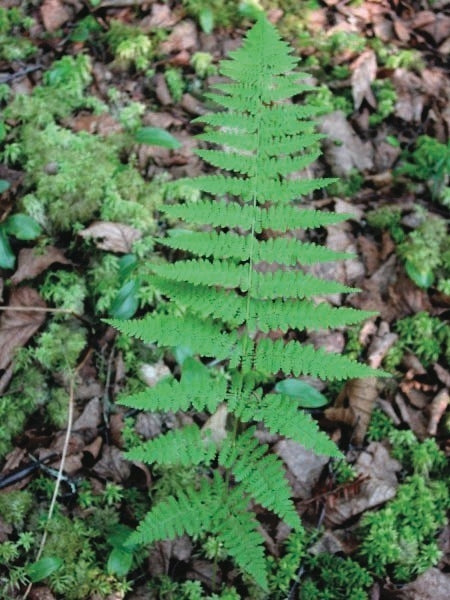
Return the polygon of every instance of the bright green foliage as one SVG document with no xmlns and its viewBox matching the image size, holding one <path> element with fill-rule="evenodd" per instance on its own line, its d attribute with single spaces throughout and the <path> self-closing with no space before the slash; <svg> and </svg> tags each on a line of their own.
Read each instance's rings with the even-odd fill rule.
<svg viewBox="0 0 450 600">
<path fill-rule="evenodd" d="M 350 558 L 341 558 L 332 554 L 319 554 L 319 555 L 307 558 L 307 562 L 310 574 L 301 582 L 299 600 L 323 599 L 330 600 L 369 600 L 369 589 L 374 581 L 368 571 Z"/>
<path fill-rule="evenodd" d="M 421 180 L 427 182 L 433 199 L 442 201 L 446 198 L 445 189 L 448 183 L 450 172 L 450 142 L 443 144 L 436 139 L 425 135 L 417 137 L 416 148 L 411 154 L 405 156 L 404 162 L 398 170 L 399 173 L 405 174 L 417 180 Z"/>
<path fill-rule="evenodd" d="M 48 272 L 45 277 L 44 282 L 40 288 L 40 295 L 48 302 L 50 306 L 70 310 L 78 314 L 83 314 L 84 310 L 84 303 L 87 293 L 86 285 L 83 278 L 74 272 L 62 270 Z M 55 313 L 55 317 L 60 316 Z"/>
<path fill-rule="evenodd" d="M 404 231 L 401 225 L 401 220 L 402 216 L 400 208 L 394 205 L 386 205 L 369 212 L 366 216 L 368 224 L 372 227 L 383 230 L 388 230 L 395 242 L 400 242 L 404 239 L 405 235 Z"/>
<path fill-rule="evenodd" d="M 184 90 L 185 86 L 182 75 L 181 70 L 173 68 L 167 68 L 164 74 L 165 79 L 171 95 L 175 103 L 179 102 L 181 100 Z"/>
<path fill-rule="evenodd" d="M 8 63 L 12 61 L 23 61 L 35 54 L 36 50 L 30 40 L 20 34 L 32 26 L 34 22 L 32 18 L 24 16 L 20 8 L 6 8 L 0 7 L 0 60 Z"/>
<path fill-rule="evenodd" d="M 409 351 L 416 355 L 426 368 L 442 356 L 450 360 L 450 326 L 436 317 L 432 317 L 426 312 L 422 311 L 412 316 L 403 318 L 397 322 L 395 328 L 399 335 L 399 339 L 397 343 L 404 351 Z"/>
<path fill-rule="evenodd" d="M 394 112 L 395 104 L 397 100 L 397 94 L 393 85 L 390 80 L 376 80 L 373 85 L 377 102 L 376 112 L 369 116 L 369 124 L 375 127 L 384 121 L 388 116 Z"/>
<path fill-rule="evenodd" d="M 152 43 L 148 35 L 144 34 L 138 27 L 134 27 L 117 20 L 111 20 L 110 27 L 106 35 L 106 40 L 110 50 L 115 57 L 117 65 L 126 68 L 133 66 L 139 70 L 145 69 L 149 66 L 150 60 L 153 54 L 153 48 Z"/>
<path fill-rule="evenodd" d="M 438 276 L 450 277 L 450 236 L 447 232 L 447 223 L 443 218 L 424 214 L 422 223 L 414 230 L 406 238 L 398 247 L 399 255 L 404 259 L 406 272 L 419 287 L 426 288 L 430 287 Z"/>
<path fill-rule="evenodd" d="M 35 357 L 42 366 L 49 370 L 56 371 L 64 371 L 68 372 L 76 366 L 76 362 L 86 343 L 86 330 L 78 325 L 78 323 L 72 322 L 66 325 L 53 322 L 49 324 L 49 328 L 40 335 L 37 341 L 38 346 L 35 351 Z"/>
<path fill-rule="evenodd" d="M 379 511 L 366 514 L 362 521 L 362 533 L 364 537 L 360 551 L 370 570 L 378 576 L 389 575 L 398 581 L 406 581 L 423 572 L 437 562 L 441 554 L 435 539 L 437 531 L 446 523 L 446 512 L 450 505 L 448 487 L 444 481 L 435 481 L 429 482 L 420 475 L 413 475 L 406 480 L 404 484 L 399 487 L 396 498 Z"/>
<path fill-rule="evenodd" d="M 342 220 L 343 216 L 300 209 L 291 203 L 334 181 L 326 179 L 293 179 L 290 175 L 316 161 L 319 136 L 314 131 L 315 108 L 285 101 L 312 88 L 299 82 L 305 75 L 292 72 L 297 63 L 273 27 L 262 16 L 248 34 L 242 47 L 221 64 L 220 72 L 233 81 L 215 86 L 221 93 L 210 93 L 208 98 L 228 110 L 196 119 L 210 127 L 199 138 L 220 148 L 197 151 L 202 158 L 225 173 L 205 175 L 175 183 L 177 194 L 182 187 L 203 192 L 198 201 L 164 208 L 169 216 L 197 226 L 210 225 L 210 230 L 189 231 L 185 226 L 159 242 L 189 255 L 173 264 L 154 264 L 149 267 L 154 275 L 150 280 L 171 301 L 165 313 L 151 313 L 141 320 L 111 321 L 123 334 L 176 351 L 188 349 L 190 357 L 181 364 L 181 379 L 167 378 L 151 389 L 122 400 L 125 405 L 139 409 L 173 411 L 227 411 L 229 423 L 235 431 L 208 432 L 208 427 L 191 426 L 159 437 L 128 452 L 130 457 L 177 470 L 181 465 L 196 465 L 195 484 L 175 485 L 175 493 L 156 502 L 131 538 L 131 543 L 147 543 L 184 534 L 203 537 L 212 533 L 245 575 L 267 590 L 267 572 L 261 537 L 253 514 L 248 508 L 251 499 L 273 512 L 299 532 L 302 526 L 293 504 L 281 461 L 256 440 L 254 424 L 260 422 L 271 431 L 294 439 L 317 452 L 338 457 L 340 452 L 309 416 L 299 410 L 299 400 L 282 394 L 264 393 L 260 384 L 274 381 L 278 372 L 340 380 L 380 373 L 362 364 L 295 340 L 288 342 L 253 335 L 259 331 L 319 329 L 359 322 L 370 314 L 352 310 L 331 308 L 326 302 L 316 307 L 311 299 L 319 295 L 357 291 L 340 283 L 319 279 L 303 272 L 300 265 L 341 260 L 346 256 L 314 244 L 295 242 L 293 237 L 275 237 L 273 231 L 287 232 L 317 227 Z M 204 365 L 198 357 L 210 357 L 225 364 L 225 376 Z M 219 467 L 211 477 L 211 460 L 217 451 Z"/>
</svg>

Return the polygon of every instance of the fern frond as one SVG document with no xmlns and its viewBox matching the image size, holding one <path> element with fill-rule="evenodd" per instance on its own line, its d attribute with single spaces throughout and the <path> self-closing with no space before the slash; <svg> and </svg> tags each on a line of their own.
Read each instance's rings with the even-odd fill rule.
<svg viewBox="0 0 450 600">
<path fill-rule="evenodd" d="M 187 411 L 192 407 L 198 411 L 206 410 L 213 412 L 225 397 L 227 385 L 225 377 L 219 374 L 214 377 L 209 369 L 201 363 L 191 358 L 187 358 L 183 364 L 181 379 L 179 382 L 172 377 L 168 377 L 158 382 L 155 386 L 144 391 L 129 395 L 125 397 L 120 396 L 117 402 L 121 405 L 136 409 L 152 412 L 164 411 L 169 412 Z"/>
<path fill-rule="evenodd" d="M 266 241 L 252 241 L 251 237 L 221 232 L 196 232 L 188 231 L 184 232 L 176 231 L 176 235 L 166 238 L 159 238 L 158 242 L 171 248 L 186 251 L 199 256 L 212 257 L 219 259 L 231 258 L 242 261 L 248 260 L 252 257 L 254 262 L 263 262 L 293 265 L 300 263 L 304 265 L 349 259 L 354 257 L 353 253 L 337 252 L 313 243 L 303 243 L 294 239 L 278 238 L 272 238 Z"/>
<path fill-rule="evenodd" d="M 210 464 L 216 453 L 216 448 L 210 436 L 202 434 L 200 428 L 194 424 L 183 428 L 174 430 L 147 441 L 133 448 L 125 453 L 126 458 L 133 461 L 139 461 L 148 464 L 152 464 L 156 462 L 161 465 L 175 466 L 175 465 L 188 467 L 197 465 L 201 463 Z"/>
<path fill-rule="evenodd" d="M 188 488 L 184 491 L 180 490 L 176 496 L 171 496 L 155 505 L 147 514 L 144 519 L 139 525 L 136 531 L 132 533 L 128 541 L 131 545 L 148 545 L 159 540 L 172 539 L 186 533 L 192 536 L 201 534 L 211 530 L 212 519 L 217 501 L 214 496 L 215 486 L 208 480 L 204 480 L 199 490 Z"/>
<path fill-rule="evenodd" d="M 258 530 L 259 525 L 253 514 L 249 511 L 236 513 L 231 511 L 226 514 L 225 520 L 217 527 L 216 532 L 219 541 L 222 542 L 227 552 L 234 560 L 243 572 L 251 576 L 258 585 L 264 590 L 268 591 L 266 559 L 263 546 L 264 540 L 261 534 Z"/>
<path fill-rule="evenodd" d="M 283 205 L 279 206 L 275 205 L 268 208 L 264 208 L 210 200 L 203 200 L 193 204 L 167 205 L 159 208 L 172 218 L 179 218 L 188 223 L 195 223 L 199 225 L 210 225 L 214 227 L 233 228 L 238 227 L 247 231 L 251 230 L 253 225 L 256 233 L 260 233 L 264 229 L 270 229 L 274 231 L 285 232 L 289 230 L 315 228 L 331 225 L 347 220 L 351 215 L 305 209 L 301 210 L 295 207 Z"/>
<path fill-rule="evenodd" d="M 219 454 L 219 464 L 231 470 L 235 478 L 246 492 L 260 504 L 277 515 L 289 525 L 295 529 L 301 528 L 301 522 L 291 499 L 291 493 L 281 461 L 273 454 L 267 454 L 268 445 L 260 445 L 258 439 L 254 437 L 255 428 L 251 427 L 236 439 L 229 436 L 224 442 Z"/>
<path fill-rule="evenodd" d="M 308 298 L 317 295 L 326 295 L 338 293 L 349 293 L 358 291 L 358 289 L 349 287 L 337 282 L 317 278 L 299 271 L 276 271 L 265 273 L 257 273 L 253 276 L 252 287 L 248 294 L 252 297 L 261 299 L 290 298 Z"/>
<path fill-rule="evenodd" d="M 187 346 L 195 353 L 200 353 L 204 356 L 213 356 L 221 359 L 230 358 L 240 351 L 239 339 L 236 332 L 223 332 L 219 326 L 211 322 L 198 319 L 193 316 L 177 317 L 170 315 L 150 315 L 142 319 L 137 319 L 125 321 L 117 320 L 105 320 L 109 324 L 128 336 L 137 338 L 147 343 L 153 343 L 157 341 L 162 345 L 168 347 Z"/>
<path fill-rule="evenodd" d="M 295 441 L 318 454 L 335 457 L 341 457 L 342 455 L 335 444 L 326 434 L 319 430 L 317 423 L 307 412 L 299 409 L 297 404 L 293 398 L 279 394 L 267 394 L 262 400 L 256 408 L 254 419 L 262 421 L 272 434 L 280 434 L 287 438 Z"/>
<path fill-rule="evenodd" d="M 360 378 L 384 375 L 389 375 L 352 360 L 345 356 L 326 352 L 323 348 L 315 349 L 312 345 L 302 344 L 293 340 L 286 344 L 281 340 L 274 341 L 267 339 L 262 339 L 256 347 L 254 363 L 255 369 L 263 373 L 276 373 L 280 371 L 286 374 L 305 375 L 331 380 L 340 380 L 352 378 Z"/>
</svg>

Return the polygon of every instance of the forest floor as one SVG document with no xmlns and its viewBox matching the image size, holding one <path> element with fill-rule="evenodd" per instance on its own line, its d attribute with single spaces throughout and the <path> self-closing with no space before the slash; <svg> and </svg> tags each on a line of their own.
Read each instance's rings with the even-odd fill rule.
<svg viewBox="0 0 450 600">
<path fill-rule="evenodd" d="M 450 205 L 450 85 L 447 62 L 450 49 L 450 10 L 445 0 L 342 0 L 261 0 L 260 5 L 293 48 L 318 89 L 307 99 L 321 108 L 320 131 L 326 135 L 314 175 L 340 177 L 340 181 L 307 201 L 313 207 L 351 214 L 351 220 L 322 229 L 317 238 L 333 250 L 355 252 L 355 258 L 314 272 L 363 290 L 333 302 L 380 313 L 362 326 L 308 335 L 311 343 L 390 371 L 391 378 L 354 380 L 344 386 L 307 380 L 328 402 L 328 407 L 311 412 L 347 456 L 339 464 L 272 435 L 267 441 L 284 462 L 309 537 L 303 552 L 285 546 L 288 531 L 281 524 L 265 523 L 266 547 L 279 567 L 268 596 L 244 586 L 228 562 L 214 555 L 214 540 L 160 542 L 148 552 L 127 555 L 122 542 L 148 508 L 148 495 L 168 493 L 157 469 L 127 461 L 121 452 L 137 439 L 149 439 L 184 422 L 184 416 L 138 413 L 115 404 L 118 395 L 152 386 L 174 369 L 176 358 L 121 337 L 101 319 L 139 316 L 163 301 L 148 277 L 148 263 L 172 258 L 154 240 L 173 225 L 157 209 L 168 200 L 165 182 L 202 173 L 203 163 L 194 153 L 200 127 L 191 121 L 213 106 L 203 94 L 221 79 L 217 63 L 240 44 L 258 4 L 254 2 L 190 0 L 163 3 L 149 0 L 2 0 L 0 10 L 0 478 L 0 598 L 59 599 L 236 598 L 449 600 L 450 596 L 450 528 L 445 517 L 449 504 L 450 400 L 450 242 L 448 220 Z M 44 549 L 39 548 L 49 510 L 51 514 Z M 283 575 L 281 556 L 295 565 Z M 73 409 L 72 427 L 67 438 L 68 413 Z M 62 479 L 57 475 L 65 449 Z"/>
</svg>

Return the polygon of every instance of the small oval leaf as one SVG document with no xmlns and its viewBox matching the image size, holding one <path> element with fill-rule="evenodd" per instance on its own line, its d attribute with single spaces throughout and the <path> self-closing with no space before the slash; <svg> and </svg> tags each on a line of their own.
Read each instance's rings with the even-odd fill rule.
<svg viewBox="0 0 450 600">
<path fill-rule="evenodd" d="M 39 224 L 31 217 L 25 214 L 18 213 L 9 217 L 5 222 L 5 226 L 8 233 L 21 240 L 34 240 L 42 234 L 42 230 Z"/>
<path fill-rule="evenodd" d="M 303 381 L 292 378 L 288 378 L 277 383 L 274 390 L 285 395 L 299 399 L 298 405 L 305 408 L 314 408 L 326 405 L 328 402 L 327 398 L 312 386 Z"/>
<path fill-rule="evenodd" d="M 128 550 L 124 547 L 118 546 L 113 548 L 109 555 L 107 563 L 107 571 L 109 575 L 115 575 L 119 577 L 126 576 L 129 572 L 132 566 L 133 559 L 133 555 L 131 551 Z"/>
<path fill-rule="evenodd" d="M 122 319 L 129 319 L 134 315 L 138 307 L 138 299 L 137 294 L 139 289 L 140 283 L 138 279 L 132 279 L 123 285 L 118 292 L 110 307 L 110 315 L 115 318 Z"/>
<path fill-rule="evenodd" d="M 15 264 L 15 256 L 12 250 L 7 236 L 4 227 L 0 225 L 0 268 L 5 269 L 13 269 Z"/>
<path fill-rule="evenodd" d="M 425 270 L 418 270 L 416 266 L 412 262 L 406 261 L 405 265 L 405 269 L 408 275 L 417 286 L 421 288 L 426 289 L 430 287 L 433 283 L 434 279 L 434 275 L 432 271 L 426 270 L 426 266 L 424 264 Z"/>
<path fill-rule="evenodd" d="M 164 129 L 152 127 L 142 127 L 135 133 L 135 138 L 138 143 L 165 147 L 171 149 L 175 149 L 181 147 L 181 143 L 168 132 Z"/>
<path fill-rule="evenodd" d="M 36 562 L 31 564 L 26 567 L 26 571 L 32 583 L 35 583 L 43 580 L 50 576 L 51 574 L 60 568 L 63 562 L 59 557 L 44 557 Z"/>
<path fill-rule="evenodd" d="M 0 180 L 0 194 L 4 192 L 9 189 L 10 185 L 10 184 L 7 180 L 1 179 Z"/>
</svg>

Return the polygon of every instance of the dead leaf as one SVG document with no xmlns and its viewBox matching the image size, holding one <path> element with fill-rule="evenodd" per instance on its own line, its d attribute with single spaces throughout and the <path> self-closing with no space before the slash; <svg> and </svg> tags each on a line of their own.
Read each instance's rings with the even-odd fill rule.
<svg viewBox="0 0 450 600">
<path fill-rule="evenodd" d="M 354 427 L 353 438 L 357 446 L 362 444 L 368 427 L 373 409 L 378 396 L 377 381 L 375 377 L 354 379 L 347 382 L 339 394 L 333 407 L 329 407 L 325 411 L 326 418 L 332 421 L 338 421 Z"/>
<path fill-rule="evenodd" d="M 450 574 L 441 572 L 438 568 L 431 568 L 420 576 L 414 581 L 402 587 L 402 589 L 396 592 L 395 597 L 399 600 L 448 600 L 450 597 Z"/>
<path fill-rule="evenodd" d="M 442 13 L 436 13 L 430 10 L 431 11 L 421 11 L 417 13 L 411 22 L 412 28 L 426 32 L 433 40 L 434 44 L 439 44 L 450 35 L 450 17 Z"/>
<path fill-rule="evenodd" d="M 83 429 L 96 429 L 100 425 L 102 418 L 102 407 L 99 398 L 96 397 L 88 402 L 80 416 L 77 418 L 72 427 L 73 431 L 77 431 Z"/>
<path fill-rule="evenodd" d="M 33 279 L 39 275 L 51 265 L 55 263 L 64 264 L 73 264 L 67 259 L 59 248 L 52 246 L 46 246 L 42 254 L 38 252 L 34 248 L 24 248 L 20 250 L 18 260 L 18 268 L 11 278 L 12 283 L 15 285 L 27 279 Z"/>
<path fill-rule="evenodd" d="M 140 26 L 143 31 L 147 33 L 153 28 L 166 28 L 173 27 L 179 19 L 179 17 L 175 15 L 167 5 L 163 4 L 153 3 L 151 9 L 151 14 L 143 19 Z"/>
<path fill-rule="evenodd" d="M 444 388 L 438 393 L 432 401 L 430 407 L 430 418 L 428 426 L 428 433 L 434 436 L 437 432 L 438 425 L 450 402 L 450 396 L 448 390 Z"/>
<path fill-rule="evenodd" d="M 49 588 L 45 586 L 38 586 L 40 587 L 32 586 L 29 596 L 30 600 L 55 600 L 55 596 L 54 596 Z"/>
<path fill-rule="evenodd" d="M 358 110 L 364 100 L 368 102 L 372 108 L 376 108 L 377 103 L 370 84 L 376 79 L 377 66 L 376 55 L 373 50 L 366 50 L 352 63 L 351 68 L 353 71 L 351 78 L 352 92 L 355 110 Z"/>
<path fill-rule="evenodd" d="M 45 29 L 50 32 L 54 32 L 58 29 L 72 17 L 60 0 L 44 0 L 44 1 L 40 9 L 42 21 L 43 21 Z"/>
<path fill-rule="evenodd" d="M 45 308 L 46 304 L 35 289 L 27 287 L 23 287 L 12 290 L 9 307 L 27 308 L 31 309 L 18 311 L 12 310 L 8 310 L 3 313 L 0 319 L 0 369 L 6 369 L 13 357 L 16 349 L 24 345 L 42 325 L 45 320 L 45 313 L 31 310 L 33 308 Z"/>
<path fill-rule="evenodd" d="M 123 482 L 130 476 L 130 463 L 124 459 L 122 452 L 116 446 L 104 446 L 101 459 L 96 464 L 93 468 L 93 470 L 97 475 L 106 479 L 111 479 L 116 482 Z"/>
<path fill-rule="evenodd" d="M 338 497 L 332 510 L 328 509 L 324 520 L 330 526 L 335 527 L 360 514 L 366 510 L 377 506 L 391 499 L 395 496 L 398 484 L 396 473 L 401 470 L 402 466 L 397 460 L 391 458 L 385 447 L 380 442 L 372 442 L 359 456 L 354 466 L 358 474 L 366 478 L 362 483 L 358 494 L 348 499 Z"/>
<path fill-rule="evenodd" d="M 374 337 L 368 349 L 368 362 L 371 367 L 376 369 L 379 368 L 384 358 L 390 349 L 394 345 L 398 338 L 398 335 L 389 331 L 389 325 L 385 322 L 381 322 L 377 333 Z"/>
<path fill-rule="evenodd" d="M 176 52 L 180 52 L 184 50 L 188 50 L 194 48 L 198 45 L 197 34 L 197 30 L 194 22 L 190 20 L 185 20 L 174 27 L 174 29 L 166 40 L 160 44 L 160 49 L 163 54 L 170 54 Z"/>
<path fill-rule="evenodd" d="M 286 464 L 288 477 L 293 487 L 293 497 L 305 499 L 310 497 L 313 489 L 320 477 L 324 466 L 328 463 L 329 459 L 328 457 L 317 455 L 313 452 L 306 449 L 302 446 L 294 441 L 285 439 L 278 442 L 274 447 L 275 452 L 281 457 Z"/>
<path fill-rule="evenodd" d="M 217 444 L 223 441 L 227 437 L 226 424 L 228 415 L 228 411 L 225 403 L 221 403 L 216 410 L 207 420 L 204 424 L 202 428 L 202 432 L 209 432 L 210 435 L 213 442 Z"/>
<path fill-rule="evenodd" d="M 142 233 L 137 229 L 128 225 L 113 222 L 99 221 L 94 223 L 87 228 L 79 232 L 79 235 L 85 239 L 94 239 L 97 247 L 104 250 L 121 253 L 127 253 L 131 252 L 133 243 L 142 237 Z"/>
<path fill-rule="evenodd" d="M 395 88 L 397 95 L 397 100 L 395 106 L 395 116 L 396 116 L 408 122 L 420 122 L 424 104 L 424 91 L 420 77 L 405 69 L 397 68 L 392 77 L 392 82 Z"/>
<path fill-rule="evenodd" d="M 378 246 L 375 241 L 366 237 L 367 236 L 360 235 L 357 239 L 358 248 L 362 255 L 365 268 L 369 276 L 373 274 L 380 266 L 380 254 L 378 248 Z"/>
<path fill-rule="evenodd" d="M 331 167 L 334 174 L 338 176 L 343 176 L 347 175 L 355 168 L 360 171 L 369 170 L 373 168 L 373 149 L 371 144 L 367 142 L 362 142 L 348 122 L 345 115 L 342 111 L 335 111 L 322 118 L 319 127 L 321 132 L 327 136 L 324 142 L 324 154 L 327 162 Z"/>
</svg>

